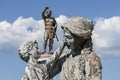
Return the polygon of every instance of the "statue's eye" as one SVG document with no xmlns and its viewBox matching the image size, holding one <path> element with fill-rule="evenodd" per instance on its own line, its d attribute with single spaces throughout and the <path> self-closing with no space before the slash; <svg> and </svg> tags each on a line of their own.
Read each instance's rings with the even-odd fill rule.
<svg viewBox="0 0 120 80">
<path fill-rule="evenodd" d="M 72 37 L 71 36 L 67 36 L 68 39 L 72 39 Z"/>
</svg>

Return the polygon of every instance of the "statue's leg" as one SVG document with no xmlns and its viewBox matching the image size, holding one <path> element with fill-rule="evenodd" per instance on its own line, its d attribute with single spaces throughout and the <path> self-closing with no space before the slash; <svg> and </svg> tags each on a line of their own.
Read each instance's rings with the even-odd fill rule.
<svg viewBox="0 0 120 80">
<path fill-rule="evenodd" d="M 49 36 L 49 52 L 52 50 L 53 46 L 53 41 L 54 43 L 53 36 L 54 38 L 54 33 L 50 33 Z"/>
<path fill-rule="evenodd" d="M 46 52 L 46 48 L 48 39 L 48 33 L 49 32 L 45 31 L 44 36 L 44 45 L 43 43 L 44 48 L 44 52 Z"/>
<path fill-rule="evenodd" d="M 53 46 L 54 39 L 53 41 L 53 39 L 49 39 L 49 52 L 52 50 Z"/>
</svg>

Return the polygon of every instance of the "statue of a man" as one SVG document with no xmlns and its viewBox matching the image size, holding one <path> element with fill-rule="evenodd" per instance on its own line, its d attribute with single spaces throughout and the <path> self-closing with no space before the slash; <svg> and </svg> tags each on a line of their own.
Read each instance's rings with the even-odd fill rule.
<svg viewBox="0 0 120 80">
<path fill-rule="evenodd" d="M 62 72 L 61 70 L 60 80 L 102 80 L 102 66 L 99 58 L 95 52 L 93 52 L 92 47 L 92 41 L 91 37 L 93 28 L 93 24 L 91 20 L 85 19 L 81 17 L 74 17 L 70 19 L 67 22 L 62 25 L 62 27 L 64 31 L 64 37 L 66 41 L 68 49 L 69 50 L 65 53 L 62 54 L 67 54 L 66 59 L 62 66 Z"/>
<path fill-rule="evenodd" d="M 81 17 L 72 17 L 74 18 L 70 18 L 67 22 L 62 25 L 62 29 L 64 30 L 63 44 L 62 47 L 58 48 L 51 57 L 43 58 L 39 55 L 38 46 L 37 42 L 30 42 L 30 45 L 29 42 L 22 47 L 20 48 L 19 53 L 22 59 L 23 59 L 28 62 L 28 64 L 25 71 L 26 71 L 26 75 L 20 80 L 49 80 L 54 77 L 57 73 L 61 72 L 60 76 L 60 80 L 102 80 L 102 66 L 99 58 L 96 53 L 92 50 L 92 41 L 91 37 L 93 28 L 93 24 L 91 20 L 85 19 Z M 67 46 L 67 49 L 64 49 L 65 45 Z M 62 52 L 62 56 L 61 54 Z"/>
<path fill-rule="evenodd" d="M 49 75 L 52 76 L 60 72 L 61 70 L 60 79 L 58 80 L 102 80 L 102 66 L 99 58 L 96 53 L 92 50 L 92 41 L 91 37 L 93 28 L 93 24 L 92 21 L 81 17 L 75 17 L 71 18 L 62 25 L 62 29 L 64 30 L 64 35 L 63 39 L 67 46 L 67 47 L 62 53 L 62 55 L 57 61 L 53 68 L 54 72 L 53 72 Z"/>
<path fill-rule="evenodd" d="M 50 11 L 48 7 L 46 7 L 42 13 L 42 17 L 44 21 L 45 25 L 45 29 L 44 38 L 44 52 L 46 52 L 47 41 L 49 40 L 49 52 L 52 50 L 53 46 L 53 44 L 54 40 L 53 40 L 56 35 L 57 25 L 56 21 L 52 16 L 51 18 L 52 13 L 51 9 Z"/>
<path fill-rule="evenodd" d="M 64 50 L 65 44 L 61 45 L 54 53 L 53 55 L 44 55 L 43 57 L 43 54 L 41 54 L 38 48 L 38 42 L 36 41 L 29 41 L 24 43 L 20 46 L 19 50 L 19 54 L 22 59 L 28 63 L 25 69 L 25 75 L 20 79 L 23 80 L 53 80 L 51 79 L 55 76 L 51 73 L 54 73 L 54 66 L 57 60 L 60 56 L 62 52 L 63 48 Z"/>
</svg>

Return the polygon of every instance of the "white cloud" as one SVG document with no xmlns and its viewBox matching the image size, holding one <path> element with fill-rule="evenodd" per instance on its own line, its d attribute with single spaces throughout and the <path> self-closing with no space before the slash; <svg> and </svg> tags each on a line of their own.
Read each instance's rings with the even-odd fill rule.
<svg viewBox="0 0 120 80">
<path fill-rule="evenodd" d="M 40 49 L 43 49 L 43 44 L 44 28 L 44 24 L 43 20 L 35 20 L 35 19 L 31 17 L 27 18 L 19 17 L 12 23 L 10 23 L 6 21 L 1 21 L 0 24 L 0 53 L 17 53 L 17 50 L 22 42 L 29 40 L 37 40 L 39 41 L 39 45 Z M 119 28 L 120 22 L 120 17 L 113 17 L 108 19 L 102 18 L 98 18 L 96 21 L 95 27 L 93 33 L 93 38 L 94 50 L 102 56 L 120 56 L 120 43 L 119 45 L 120 37 L 120 26 Z M 58 25 L 57 34 L 60 41 L 58 43 L 54 38 L 54 49 L 56 49 L 60 44 L 62 40 L 61 40 L 63 35 L 63 31 L 62 31 L 60 26 L 69 18 L 63 15 L 60 15 L 60 16 L 56 18 Z"/>
<path fill-rule="evenodd" d="M 108 19 L 102 18 L 98 18 L 96 21 L 95 27 L 93 33 L 93 35 L 92 38 L 93 36 L 94 50 L 102 56 L 115 56 L 113 57 L 117 56 L 120 57 L 120 42 L 119 44 L 120 38 L 120 16 L 116 17 L 113 17 Z"/>
<path fill-rule="evenodd" d="M 33 18 L 32 17 L 28 18 L 18 17 L 19 18 L 12 23 L 6 22 L 8 21 L 1 21 L 0 24 L 0 53 L 15 53 L 15 50 L 17 53 L 17 50 L 21 43 L 28 40 L 38 40 L 39 42 L 40 48 L 43 47 L 43 43 L 44 29 L 44 24 L 43 20 L 36 20 Z M 65 16 L 61 15 L 57 18 L 56 18 L 58 25 L 58 29 L 57 34 L 60 35 L 62 30 L 60 29 L 60 25 L 65 22 L 68 18 Z M 54 45 L 58 45 L 59 44 L 58 42 Z"/>
</svg>

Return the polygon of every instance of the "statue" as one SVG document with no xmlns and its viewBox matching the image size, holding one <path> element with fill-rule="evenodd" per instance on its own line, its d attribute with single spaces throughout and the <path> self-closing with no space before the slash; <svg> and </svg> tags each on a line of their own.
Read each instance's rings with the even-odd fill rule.
<svg viewBox="0 0 120 80">
<path fill-rule="evenodd" d="M 77 17 L 73 17 L 67 20 L 61 27 L 62 28 L 64 32 L 63 41 L 62 45 L 51 55 L 49 54 L 41 54 L 41 53 L 38 48 L 38 42 L 36 41 L 32 41 L 26 42 L 22 45 L 21 46 L 19 50 L 19 54 L 21 58 L 22 59 L 28 63 L 25 69 L 25 75 L 20 79 L 23 80 L 51 80 L 54 76 L 60 72 L 61 72 L 59 80 L 102 80 L 102 67 L 100 59 L 97 55 L 93 50 L 92 45 L 92 39 L 91 37 L 93 29 L 93 24 L 91 20 L 76 16 Z M 45 10 L 43 11 L 45 11 L 49 8 L 45 8 Z M 43 20 L 46 21 L 48 20 Z M 67 46 L 66 48 L 64 47 Z"/>
<path fill-rule="evenodd" d="M 50 74 L 54 73 L 54 72 L 53 68 L 57 60 L 60 56 L 62 52 L 63 48 L 64 50 L 65 44 L 64 42 L 56 51 L 55 51 L 53 55 L 42 55 L 38 48 L 38 42 L 36 41 L 29 41 L 24 43 L 20 46 L 19 50 L 19 54 L 22 59 L 28 63 L 25 69 L 25 75 L 20 79 L 23 80 L 53 80 L 51 79 L 55 76 L 50 76 Z"/>
<path fill-rule="evenodd" d="M 52 49 L 53 48 L 53 42 L 55 41 L 53 40 L 55 37 L 56 36 L 56 39 L 58 40 L 57 35 L 56 35 L 56 30 L 57 30 L 57 23 L 56 23 L 56 20 L 53 17 L 51 17 L 52 11 L 51 10 L 50 11 L 48 7 L 45 8 L 44 11 L 42 12 L 42 17 L 45 23 L 45 33 L 44 33 L 44 52 L 46 52 L 46 46 L 47 46 L 47 42 L 49 38 L 49 53 Z M 45 15 L 46 12 L 46 15 Z M 48 15 L 46 16 L 46 15 Z"/>
<path fill-rule="evenodd" d="M 58 73 L 61 72 L 59 80 L 102 80 L 102 67 L 100 59 L 97 55 L 92 49 L 92 41 L 91 34 L 92 36 L 93 24 L 91 20 L 85 19 L 81 17 L 74 17 L 72 18 L 71 18 L 61 26 L 64 31 L 64 35 L 63 40 L 66 44 L 64 44 L 68 47 L 62 51 L 62 54 L 59 59 L 57 59 L 52 69 L 54 71 L 52 72 L 51 72 L 49 76 L 54 76 Z"/>
<path fill-rule="evenodd" d="M 72 17 L 74 18 L 70 18 L 67 22 L 62 25 L 62 29 L 64 30 L 64 37 L 66 41 L 67 44 L 66 44 L 68 48 L 66 52 L 67 53 L 61 53 L 63 54 L 67 54 L 66 57 L 66 59 L 62 66 L 62 70 L 61 72 L 60 79 L 58 80 L 102 80 L 102 66 L 99 58 L 95 52 L 93 52 L 92 47 L 92 41 L 91 37 L 93 28 L 93 24 L 91 20 L 85 19 L 81 17 Z"/>
</svg>

